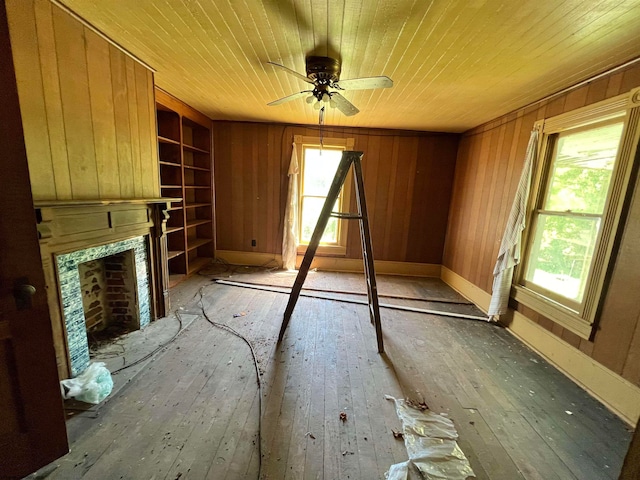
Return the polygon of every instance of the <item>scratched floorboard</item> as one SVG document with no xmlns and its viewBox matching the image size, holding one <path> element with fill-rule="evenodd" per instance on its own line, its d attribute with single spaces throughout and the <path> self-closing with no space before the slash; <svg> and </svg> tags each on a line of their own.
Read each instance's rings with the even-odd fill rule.
<svg viewBox="0 0 640 480">
<path fill-rule="evenodd" d="M 597 480 L 616 479 L 631 436 L 624 424 L 593 399 L 504 330 L 487 323 L 384 309 L 382 313 L 386 355 L 377 355 L 375 337 L 365 306 L 301 297 L 281 346 L 274 345 L 288 296 L 281 294 L 220 285 L 198 276 L 172 290 L 173 308 L 189 313 L 201 313 L 198 290 L 204 284 L 202 305 L 212 320 L 232 326 L 253 342 L 262 379 L 262 479 L 381 479 L 391 464 L 407 459 L 404 444 L 393 437 L 391 430 L 400 426 L 391 403 L 383 395 L 403 396 L 426 402 L 434 412 L 449 414 L 458 428 L 460 444 L 480 479 L 562 479 Z M 260 471 L 258 429 L 259 401 L 252 357 L 245 343 L 225 331 L 214 328 L 201 315 L 110 400 L 70 419 L 71 452 L 48 468 L 50 479 L 255 479 Z M 461 298 L 439 280 L 378 276 L 381 293 L 456 300 Z M 359 275 L 312 272 L 305 285 L 320 288 L 366 291 Z M 240 269 L 221 272 L 231 280 L 291 285 L 295 276 L 285 273 Z M 463 313 L 478 313 L 472 306 L 396 301 L 424 308 L 445 308 Z M 346 423 L 339 420 L 340 411 L 347 414 Z"/>
</svg>

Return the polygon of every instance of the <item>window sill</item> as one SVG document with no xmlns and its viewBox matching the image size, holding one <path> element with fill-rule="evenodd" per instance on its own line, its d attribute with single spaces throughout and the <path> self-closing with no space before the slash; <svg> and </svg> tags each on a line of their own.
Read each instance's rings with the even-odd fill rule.
<svg viewBox="0 0 640 480">
<path fill-rule="evenodd" d="M 323 256 L 346 256 L 346 246 L 332 245 L 319 245 L 316 251 L 316 255 Z M 306 251 L 308 245 L 299 245 L 297 249 L 297 255 L 305 255 Z"/>
<path fill-rule="evenodd" d="M 579 336 L 587 340 L 590 338 L 593 328 L 593 324 L 583 318 L 575 312 L 533 291 L 522 286 L 513 285 L 512 290 L 512 297 L 518 302 L 532 309 Z"/>
</svg>

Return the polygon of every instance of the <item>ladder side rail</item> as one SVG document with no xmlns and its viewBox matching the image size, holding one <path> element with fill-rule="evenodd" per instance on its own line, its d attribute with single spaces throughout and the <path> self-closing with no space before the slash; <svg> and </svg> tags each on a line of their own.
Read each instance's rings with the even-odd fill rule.
<svg viewBox="0 0 640 480">
<path fill-rule="evenodd" d="M 363 257 L 365 273 L 368 286 L 368 291 L 370 291 L 370 315 L 372 314 L 374 322 L 379 353 L 384 353 L 383 339 L 382 334 L 380 313 L 375 272 L 374 261 L 372 251 L 368 214 L 366 203 L 362 169 L 360 160 L 362 156 L 361 155 L 353 161 L 354 171 L 356 182 L 356 198 L 358 206 L 358 212 L 361 217 L 361 238 L 363 245 Z"/>
<path fill-rule="evenodd" d="M 282 339 L 296 304 L 301 290 L 329 219 L 338 196 L 354 158 L 359 158 L 358 155 L 362 155 L 362 152 L 358 152 L 344 151 L 333 181 L 331 185 L 317 223 L 306 251 L 295 281 L 285 310 L 284 317 L 278 339 L 279 343 Z"/>
</svg>

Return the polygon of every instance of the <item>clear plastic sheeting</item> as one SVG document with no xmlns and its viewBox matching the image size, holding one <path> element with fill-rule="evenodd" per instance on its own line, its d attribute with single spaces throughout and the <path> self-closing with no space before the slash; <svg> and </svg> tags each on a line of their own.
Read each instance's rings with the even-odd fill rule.
<svg viewBox="0 0 640 480">
<path fill-rule="evenodd" d="M 464 480 L 476 477 L 467 459 L 457 443 L 458 434 L 452 421 L 445 416 L 436 414 L 427 410 L 420 410 L 410 406 L 406 402 L 387 395 L 385 399 L 395 401 L 396 411 L 403 424 L 403 435 L 409 458 L 407 462 L 392 465 L 385 475 L 386 480 Z"/>
<path fill-rule="evenodd" d="M 82 373 L 74 378 L 60 381 L 61 387 L 61 392 L 64 399 L 74 398 L 87 403 L 98 404 L 111 393 L 113 386 L 113 381 L 110 373 L 103 362 L 94 362 Z"/>
</svg>

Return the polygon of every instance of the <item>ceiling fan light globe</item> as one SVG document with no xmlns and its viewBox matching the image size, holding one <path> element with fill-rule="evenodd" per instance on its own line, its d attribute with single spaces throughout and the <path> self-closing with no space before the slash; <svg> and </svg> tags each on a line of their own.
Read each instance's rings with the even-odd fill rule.
<svg viewBox="0 0 640 480">
<path fill-rule="evenodd" d="M 320 110 L 321 106 L 321 102 L 319 101 L 315 103 L 313 107 L 316 110 Z"/>
<path fill-rule="evenodd" d="M 324 93 L 322 97 L 322 101 L 325 102 L 325 103 L 330 101 L 330 97 L 328 93 Z"/>
<path fill-rule="evenodd" d="M 306 103 L 310 104 L 313 103 L 313 102 L 315 98 L 313 95 L 308 96 L 305 100 L 306 102 Z"/>
</svg>

